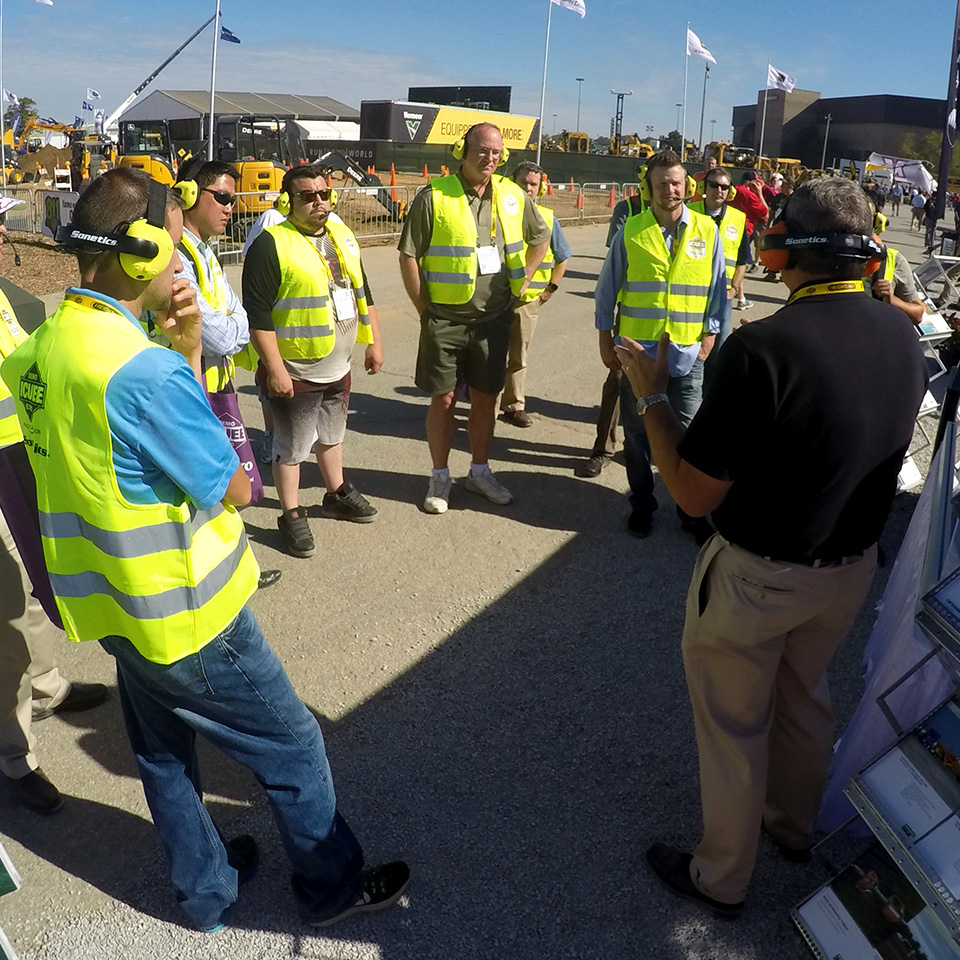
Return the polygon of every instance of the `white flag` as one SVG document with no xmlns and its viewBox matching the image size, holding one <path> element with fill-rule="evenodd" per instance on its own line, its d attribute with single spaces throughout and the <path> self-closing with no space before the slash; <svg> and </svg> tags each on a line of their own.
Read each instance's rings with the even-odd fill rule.
<svg viewBox="0 0 960 960">
<path fill-rule="evenodd" d="M 767 88 L 780 89 L 790 93 L 796 87 L 796 78 L 786 74 L 776 69 L 772 65 L 768 64 Z"/>
<path fill-rule="evenodd" d="M 55 5 L 54 4 L 54 0 L 34 0 L 34 3 L 35 2 L 51 6 Z"/>
<path fill-rule="evenodd" d="M 4 88 L 2 92 L 2 98 L 3 102 L 12 106 L 18 106 L 20 103 L 20 99 L 8 90 Z"/>
<path fill-rule="evenodd" d="M 91 88 L 87 88 L 86 100 L 91 101 L 96 100 L 100 100 L 101 96 L 95 89 Z"/>
<path fill-rule="evenodd" d="M 551 0 L 552 3 L 578 13 L 582 19 L 585 15 L 585 4 L 584 0 Z"/>
<path fill-rule="evenodd" d="M 686 52 L 688 56 L 695 56 L 716 64 L 717 61 L 707 48 L 705 48 L 697 35 L 687 27 Z"/>
</svg>

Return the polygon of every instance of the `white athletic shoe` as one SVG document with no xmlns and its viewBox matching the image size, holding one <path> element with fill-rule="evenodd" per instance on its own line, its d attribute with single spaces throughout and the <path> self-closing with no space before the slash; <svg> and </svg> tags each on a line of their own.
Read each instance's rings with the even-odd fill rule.
<svg viewBox="0 0 960 960">
<path fill-rule="evenodd" d="M 435 514 L 441 514 L 447 511 L 452 483 L 451 479 L 448 474 L 445 479 L 431 474 L 427 494 L 423 503 L 423 508 L 426 513 Z"/>
<path fill-rule="evenodd" d="M 513 497 L 509 490 L 500 482 L 492 472 L 488 472 L 478 475 L 468 474 L 465 483 L 466 489 L 483 496 L 493 503 L 501 505 L 509 504 L 513 501 Z"/>
</svg>

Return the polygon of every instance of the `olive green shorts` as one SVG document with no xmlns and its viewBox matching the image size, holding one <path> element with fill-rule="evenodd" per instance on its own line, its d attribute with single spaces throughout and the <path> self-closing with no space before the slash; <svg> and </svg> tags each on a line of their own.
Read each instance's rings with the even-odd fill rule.
<svg viewBox="0 0 960 960">
<path fill-rule="evenodd" d="M 471 388 L 484 393 L 497 394 L 505 387 L 506 363 L 511 329 L 515 315 L 512 308 L 492 315 L 486 319 L 461 323 L 431 316 L 429 309 L 421 316 L 421 328 L 415 380 L 417 386 L 432 396 L 449 393 L 455 390 L 458 383 L 464 382 Z"/>
</svg>

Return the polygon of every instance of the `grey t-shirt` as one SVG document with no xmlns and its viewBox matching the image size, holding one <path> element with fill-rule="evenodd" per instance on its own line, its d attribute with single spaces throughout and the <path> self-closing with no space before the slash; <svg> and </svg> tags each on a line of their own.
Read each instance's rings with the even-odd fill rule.
<svg viewBox="0 0 960 960">
<path fill-rule="evenodd" d="M 902 253 L 897 249 L 895 260 L 893 281 L 894 295 L 904 301 L 913 302 L 920 300 L 909 263 Z M 864 280 L 866 291 L 872 294 L 872 284 L 873 280 L 882 276 L 883 264 L 881 268 L 874 274 Z"/>
<path fill-rule="evenodd" d="M 430 313 L 438 318 L 462 322 L 478 320 L 505 310 L 512 298 L 503 250 L 504 242 L 500 223 L 495 222 L 493 239 L 499 254 L 501 270 L 495 274 L 477 274 L 473 297 L 465 304 L 430 304 Z M 430 188 L 423 188 L 410 205 L 398 246 L 400 252 L 419 260 L 430 245 L 433 227 L 433 198 Z M 477 223 L 479 245 L 491 244 L 492 190 L 489 186 L 481 197 L 466 183 L 458 172 L 466 196 Z M 550 238 L 551 232 L 533 202 L 524 194 L 523 217 L 523 239 L 529 245 L 536 245 Z"/>
</svg>

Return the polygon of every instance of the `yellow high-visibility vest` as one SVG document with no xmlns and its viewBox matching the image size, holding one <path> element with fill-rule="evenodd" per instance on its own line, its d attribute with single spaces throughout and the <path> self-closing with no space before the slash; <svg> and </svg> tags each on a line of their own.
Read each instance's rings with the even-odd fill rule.
<svg viewBox="0 0 960 960">
<path fill-rule="evenodd" d="M 2 290 L 0 290 L 0 360 L 10 355 L 27 336 L 18 323 L 12 306 Z M 0 380 L 0 448 L 6 447 L 24 440 L 16 411 L 13 396 L 4 383 Z"/>
<path fill-rule="evenodd" d="M 746 225 L 745 213 L 724 203 L 723 212 L 718 227 L 725 258 L 725 270 L 727 282 L 729 286 L 734 274 L 739 251 Z M 709 216 L 702 200 L 689 204 L 689 209 L 702 214 Z"/>
<path fill-rule="evenodd" d="M 127 362 L 145 350 L 157 349 L 127 317 L 105 302 L 71 292 L 55 314 L 2 363 L 0 374 L 13 394 L 20 423 L 29 426 L 31 442 L 26 449 L 36 478 L 43 551 L 53 591 L 68 638 L 79 642 L 115 635 L 128 638 L 144 658 L 157 663 L 172 663 L 203 648 L 232 622 L 257 587 L 259 572 L 236 509 L 222 503 L 200 511 L 184 497 L 180 503 L 134 504 L 124 499 L 115 470 L 105 397 L 110 380 Z"/>
<path fill-rule="evenodd" d="M 520 302 L 527 303 L 538 297 L 546 288 L 551 279 L 552 272 L 556 264 L 555 254 L 551 243 L 548 247 L 540 266 L 534 274 Z M 546 206 L 539 206 L 538 210 L 552 233 L 554 221 L 554 211 Z M 523 255 L 525 261 L 528 245 L 524 242 Z"/>
</svg>

